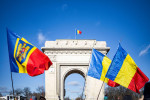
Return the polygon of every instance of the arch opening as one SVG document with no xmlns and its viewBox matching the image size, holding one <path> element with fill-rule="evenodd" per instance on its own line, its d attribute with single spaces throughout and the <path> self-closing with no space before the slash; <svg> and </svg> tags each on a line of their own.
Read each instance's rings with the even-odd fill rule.
<svg viewBox="0 0 150 100">
<path fill-rule="evenodd" d="M 84 91 L 85 77 L 85 75 L 81 70 L 75 69 L 70 71 L 65 75 L 64 80 L 64 87 L 63 85 L 64 91 L 64 100 L 72 99 L 75 100 L 76 98 L 80 98 L 81 100 L 85 98 Z"/>
</svg>

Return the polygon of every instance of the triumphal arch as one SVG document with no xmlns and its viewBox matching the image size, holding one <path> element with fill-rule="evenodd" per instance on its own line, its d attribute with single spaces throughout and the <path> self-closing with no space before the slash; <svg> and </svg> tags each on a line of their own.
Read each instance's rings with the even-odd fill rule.
<svg viewBox="0 0 150 100">
<path fill-rule="evenodd" d="M 49 69 L 49 70 L 45 72 L 45 94 L 46 100 L 64 100 L 65 91 L 64 88 L 64 83 L 67 76 L 73 73 L 78 73 L 84 77 L 86 79 L 84 91 L 85 97 L 86 100 L 96 100 L 97 96 L 102 85 L 102 81 L 89 77 L 86 76 L 90 60 L 92 49 L 93 47 L 104 54 L 107 54 L 110 48 L 106 46 L 106 42 L 105 41 L 87 40 L 76 40 L 70 39 L 72 40 L 63 39 L 59 39 L 55 41 L 46 41 L 45 43 L 45 47 L 42 47 L 42 51 L 48 56 L 53 63 L 53 64 Z M 104 96 L 104 85 L 103 87 L 99 97 L 99 100 L 103 100 Z"/>
</svg>

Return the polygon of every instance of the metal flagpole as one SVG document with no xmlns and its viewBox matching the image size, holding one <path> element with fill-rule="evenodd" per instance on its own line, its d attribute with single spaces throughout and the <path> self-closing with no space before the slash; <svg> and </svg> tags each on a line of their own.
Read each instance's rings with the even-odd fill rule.
<svg viewBox="0 0 150 100">
<path fill-rule="evenodd" d="M 106 77 L 105 77 L 101 87 L 99 93 L 97 97 L 97 100 L 98 100 L 100 94 L 105 81 Z M 106 75 L 105 74 L 105 76 L 106 76 Z"/>
<path fill-rule="evenodd" d="M 14 90 L 13 83 L 12 72 L 11 73 L 11 79 L 12 85 L 13 95 L 14 97 Z"/>
<path fill-rule="evenodd" d="M 75 27 L 75 40 L 76 38 L 76 31 L 77 29 Z"/>
<path fill-rule="evenodd" d="M 97 100 L 98 100 L 100 94 L 105 81 L 106 77 L 105 77 L 103 82 L 101 88 L 97 97 Z M 106 76 L 106 75 L 105 74 L 105 76 Z"/>
<path fill-rule="evenodd" d="M 86 73 L 84 85 L 82 93 L 82 96 L 80 97 L 83 97 L 83 92 L 85 89 L 85 84 L 87 76 L 87 75 L 88 74 Z M 91 53 L 89 63 L 90 64 L 92 54 L 95 42 L 93 42 L 92 50 Z M 87 67 L 87 72 L 88 72 L 89 67 Z"/>
<path fill-rule="evenodd" d="M 98 95 L 97 100 L 98 100 L 99 96 L 103 86 L 104 82 L 106 78 L 107 77 L 105 77 L 102 85 Z M 120 41 L 119 42 L 120 44 Z M 107 72 L 108 72 L 108 71 L 107 70 Z M 106 72 L 106 74 L 107 74 L 107 73 Z M 106 76 L 106 75 L 105 74 L 105 76 Z"/>
<path fill-rule="evenodd" d="M 10 65 L 11 82 L 12 82 L 12 92 L 13 92 L 13 97 L 14 97 L 14 87 L 13 87 L 13 78 L 12 78 L 11 65 Z M 6 28 L 6 31 L 7 31 L 7 44 L 8 44 L 8 28 Z M 9 54 L 9 47 L 8 47 L 8 54 Z M 9 62 L 10 62 L 10 58 L 9 58 Z M 10 56 L 9 56 L 10 57 Z"/>
<path fill-rule="evenodd" d="M 103 86 L 104 85 L 105 77 L 104 80 L 100 89 L 99 93 L 97 97 L 97 100 L 98 100 L 100 94 Z"/>
<path fill-rule="evenodd" d="M 13 96 L 14 96 L 13 78 L 12 78 L 11 66 L 10 66 L 11 82 L 12 82 L 12 92 L 13 92 Z M 6 32 L 7 32 L 7 44 L 8 44 L 8 28 L 6 28 Z M 9 47 L 8 47 L 8 54 L 9 54 Z M 10 62 L 10 58 L 9 58 L 9 62 Z M 10 56 L 9 56 L 10 57 Z"/>
</svg>

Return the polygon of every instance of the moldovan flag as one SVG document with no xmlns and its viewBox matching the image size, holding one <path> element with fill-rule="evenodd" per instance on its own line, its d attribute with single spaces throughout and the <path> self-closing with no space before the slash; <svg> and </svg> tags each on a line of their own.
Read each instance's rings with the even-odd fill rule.
<svg viewBox="0 0 150 100">
<path fill-rule="evenodd" d="M 122 48 L 120 44 L 119 43 L 119 47 L 115 55 L 111 64 L 107 73 L 106 77 L 119 84 L 135 92 L 140 93 L 139 91 L 145 84 L 149 80 L 147 76 L 143 73 L 135 63 L 129 54 Z"/>
<path fill-rule="evenodd" d="M 49 56 L 47 56 L 34 46 L 26 40 L 25 39 L 20 37 L 14 33 L 7 29 L 7 37 L 8 45 L 9 57 L 11 72 L 22 73 L 27 73 L 31 76 L 36 76 L 40 74 L 43 74 L 44 72 L 44 70 L 48 70 L 49 68 L 52 64 L 52 63 L 48 57 Z"/>
<path fill-rule="evenodd" d="M 88 74 L 87 75 L 89 76 L 105 82 L 106 83 L 110 86 L 113 87 L 119 86 L 120 85 L 116 83 L 111 80 L 110 80 L 104 76 L 106 75 L 108 69 L 111 62 L 111 60 L 106 56 L 100 52 L 93 48 L 92 53 L 92 55 L 89 67 Z"/>
</svg>

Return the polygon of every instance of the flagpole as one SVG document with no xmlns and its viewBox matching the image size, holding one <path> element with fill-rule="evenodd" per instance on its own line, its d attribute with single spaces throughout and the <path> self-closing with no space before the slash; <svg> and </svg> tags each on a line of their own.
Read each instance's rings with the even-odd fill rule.
<svg viewBox="0 0 150 100">
<path fill-rule="evenodd" d="M 98 100 L 100 94 L 105 81 L 106 77 L 104 77 L 104 80 L 100 89 L 99 93 L 97 97 L 97 100 Z M 105 76 L 106 76 L 106 75 L 105 74 Z"/>
<path fill-rule="evenodd" d="M 12 72 L 11 73 L 11 79 L 12 85 L 13 97 L 14 95 L 14 88 L 13 83 Z"/>
<path fill-rule="evenodd" d="M 92 54 L 95 42 L 94 40 L 91 53 L 89 63 L 90 64 Z M 87 76 L 87 72 L 85 77 L 84 87 L 82 93 L 82 98 L 83 96 L 83 92 L 85 89 L 85 84 Z M 87 67 L 87 71 L 88 71 L 89 67 Z"/>
<path fill-rule="evenodd" d="M 75 40 L 76 38 L 76 27 L 75 29 Z"/>
<path fill-rule="evenodd" d="M 105 81 L 106 77 L 104 77 L 104 80 L 100 89 L 99 93 L 97 97 L 97 100 L 98 100 L 100 94 Z M 105 74 L 105 76 L 106 76 L 106 75 Z"/>
<path fill-rule="evenodd" d="M 104 85 L 105 77 L 101 87 L 97 97 L 97 100 L 98 100 L 100 94 L 103 86 Z"/>
<path fill-rule="evenodd" d="M 10 68 L 11 79 L 12 85 L 12 89 L 13 95 L 14 97 L 14 91 L 13 80 L 12 76 L 11 67 Z M 6 28 L 7 34 L 7 45 L 8 43 L 8 28 Z M 9 53 L 9 46 L 8 48 L 8 55 Z M 9 63 L 10 61 L 10 55 L 9 57 Z"/>
</svg>

